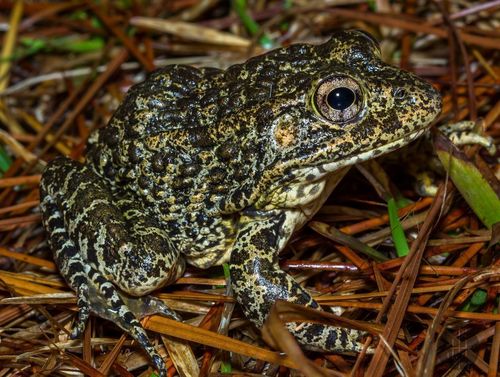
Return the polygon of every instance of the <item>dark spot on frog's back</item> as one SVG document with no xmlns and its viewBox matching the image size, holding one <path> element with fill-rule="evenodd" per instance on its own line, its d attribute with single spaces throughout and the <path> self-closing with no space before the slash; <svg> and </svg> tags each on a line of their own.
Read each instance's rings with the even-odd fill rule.
<svg viewBox="0 0 500 377">
<path fill-rule="evenodd" d="M 242 153 L 245 157 L 246 163 L 250 163 L 255 160 L 260 160 L 265 154 L 266 148 L 265 143 L 269 141 L 265 139 L 258 142 L 248 143 L 243 146 L 242 149 Z"/>
<path fill-rule="evenodd" d="M 199 164 L 193 163 L 188 163 L 181 165 L 179 168 L 179 174 L 183 176 L 189 177 L 193 177 L 194 176 L 201 170 L 201 166 Z"/>
<path fill-rule="evenodd" d="M 178 190 L 184 189 L 184 190 L 188 189 L 192 186 L 193 182 L 194 181 L 190 178 L 177 177 L 172 181 L 171 186 L 173 189 Z"/>
<path fill-rule="evenodd" d="M 151 189 L 153 186 L 153 182 L 149 177 L 145 176 L 141 176 L 138 181 L 138 185 L 143 189 Z"/>
<path fill-rule="evenodd" d="M 352 142 L 348 141 L 344 141 L 344 142 L 338 144 L 337 147 L 337 148 L 342 155 L 348 155 L 350 150 L 351 151 L 354 147 L 354 145 Z"/>
<path fill-rule="evenodd" d="M 260 131 L 265 130 L 268 126 L 271 119 L 274 119 L 274 113 L 271 107 L 267 106 L 261 106 L 258 110 L 256 114 L 256 118 L 257 130 Z"/>
<path fill-rule="evenodd" d="M 260 74 L 258 78 L 260 80 L 256 82 L 258 82 L 261 80 L 273 82 L 280 74 L 279 69 L 279 67 L 275 62 L 271 61 L 264 61 L 260 63 L 261 67 L 259 67 Z"/>
<path fill-rule="evenodd" d="M 167 161 L 165 154 L 162 152 L 158 152 L 153 155 L 151 162 L 151 166 L 153 171 L 157 173 L 163 172 L 165 170 L 165 166 L 167 162 L 166 159 Z"/>
<path fill-rule="evenodd" d="M 172 86 L 174 82 L 176 91 L 183 91 L 187 92 L 193 88 L 195 88 L 200 78 L 203 76 L 200 70 L 188 65 L 173 65 L 158 70 L 152 73 L 145 82 L 149 81 L 154 82 L 155 86 L 161 89 Z M 151 92 L 151 89 L 147 90 Z"/>
<path fill-rule="evenodd" d="M 194 147 L 205 148 L 215 145 L 215 141 L 208 133 L 206 128 L 204 128 L 198 127 L 200 128 L 193 129 L 188 136 L 190 144 Z"/>
<path fill-rule="evenodd" d="M 117 165 L 121 162 L 122 158 L 122 155 L 120 150 L 116 148 L 112 150 L 111 153 L 113 163 L 117 164 Z"/>
<path fill-rule="evenodd" d="M 224 169 L 220 167 L 217 167 L 210 170 L 210 174 L 209 175 L 211 184 L 218 184 L 224 181 L 225 178 L 227 174 L 226 169 Z"/>
<path fill-rule="evenodd" d="M 219 157 L 224 161 L 228 161 L 237 158 L 239 149 L 237 146 L 231 143 L 224 143 L 218 147 L 216 152 Z"/>
<path fill-rule="evenodd" d="M 161 115 L 161 119 L 163 126 L 164 129 L 168 129 L 169 127 L 173 127 L 182 123 L 184 119 L 183 114 L 178 112 L 172 111 L 163 111 Z"/>
<path fill-rule="evenodd" d="M 245 100 L 239 93 L 228 97 L 227 102 L 227 108 L 221 113 L 225 114 L 233 112 L 235 108 L 236 109 L 240 108 L 244 103 Z"/>
<path fill-rule="evenodd" d="M 237 85 L 240 81 L 238 80 L 241 70 L 242 72 L 243 65 L 241 64 L 231 65 L 226 71 L 223 72 L 223 82 L 228 83 L 231 85 Z M 248 69 L 245 70 L 248 71 Z"/>
<path fill-rule="evenodd" d="M 144 145 L 136 143 L 132 143 L 134 144 L 130 144 L 128 150 L 128 154 L 129 158 L 132 163 L 138 163 L 141 159 L 143 153 L 144 147 Z"/>
<path fill-rule="evenodd" d="M 310 51 L 311 53 L 311 46 L 304 44 L 295 44 L 288 47 L 286 51 L 282 50 L 285 58 L 289 57 L 291 61 L 300 65 L 311 65 Z M 301 57 L 305 57 L 302 60 Z"/>
<path fill-rule="evenodd" d="M 211 107 L 209 106 L 214 105 L 218 103 L 219 99 L 220 89 L 218 88 L 212 88 L 205 91 L 204 95 L 200 98 L 198 102 L 201 108 Z"/>
<path fill-rule="evenodd" d="M 237 181 L 242 181 L 246 179 L 244 178 L 248 178 L 249 172 L 249 168 L 248 164 L 246 164 L 241 166 L 240 166 L 234 170 L 233 170 L 232 174 L 232 178 L 236 180 Z"/>
<path fill-rule="evenodd" d="M 106 144 L 110 146 L 115 146 L 119 143 L 120 139 L 120 133 L 119 131 L 116 127 L 108 126 L 99 130 L 100 135 L 99 139 L 100 143 Z"/>
<path fill-rule="evenodd" d="M 104 169 L 103 169 L 105 176 L 112 179 L 113 178 L 116 176 L 117 172 L 116 168 L 110 163 L 104 165 Z"/>
</svg>

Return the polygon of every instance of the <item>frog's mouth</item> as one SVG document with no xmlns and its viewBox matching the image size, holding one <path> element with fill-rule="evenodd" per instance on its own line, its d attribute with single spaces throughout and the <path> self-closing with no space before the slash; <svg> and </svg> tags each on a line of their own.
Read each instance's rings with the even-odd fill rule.
<svg viewBox="0 0 500 377">
<path fill-rule="evenodd" d="M 359 153 L 354 153 L 339 160 L 325 163 L 321 165 L 325 172 L 330 173 L 344 167 L 353 165 L 359 162 L 363 162 L 393 151 L 405 146 L 422 135 L 427 131 L 428 127 L 417 130 L 391 142 L 369 150 Z M 330 152 L 334 154 L 334 151 Z"/>
<path fill-rule="evenodd" d="M 379 146 L 360 153 L 353 153 L 334 161 L 328 160 L 324 162 L 318 161 L 303 164 L 300 168 L 294 169 L 293 166 L 291 175 L 282 175 L 279 180 L 280 184 L 295 182 L 299 183 L 305 180 L 311 182 L 319 180 L 330 174 L 357 163 L 369 160 L 390 152 L 402 147 L 408 144 L 425 133 L 428 127 L 424 127 L 391 142 Z M 336 152 L 336 146 L 331 146 L 321 150 L 321 156 L 334 156 Z M 283 164 L 281 168 L 287 168 Z M 290 160 L 286 163 L 290 164 Z"/>
</svg>

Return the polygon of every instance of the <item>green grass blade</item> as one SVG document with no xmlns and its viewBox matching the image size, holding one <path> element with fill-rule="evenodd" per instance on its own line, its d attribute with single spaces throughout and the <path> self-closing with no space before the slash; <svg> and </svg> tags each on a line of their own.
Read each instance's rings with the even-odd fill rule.
<svg viewBox="0 0 500 377">
<path fill-rule="evenodd" d="M 437 154 L 441 162 L 447 173 L 465 200 L 484 225 L 491 229 L 493 225 L 500 222 L 500 200 L 497 194 L 487 180 L 470 160 L 449 141 L 445 136 L 438 134 L 434 141 Z"/>
<path fill-rule="evenodd" d="M 10 157 L 4 147 L 0 145 L 0 173 L 2 173 L 2 175 L 8 170 L 12 163 L 12 161 Z"/>
<path fill-rule="evenodd" d="M 251 35 L 256 35 L 260 33 L 260 28 L 259 24 L 255 21 L 247 11 L 246 4 L 246 0 L 233 0 L 233 7 L 238 16 L 241 20 L 246 29 L 248 30 Z M 273 43 L 271 39 L 266 35 L 264 35 L 258 39 L 261 46 L 268 49 L 273 47 Z"/>
<path fill-rule="evenodd" d="M 410 249 L 409 248 L 404 231 L 398 216 L 398 208 L 396 202 L 394 198 L 390 198 L 387 203 L 388 205 L 388 211 L 390 226 L 392 237 L 398 257 L 402 257 L 407 255 Z"/>
</svg>

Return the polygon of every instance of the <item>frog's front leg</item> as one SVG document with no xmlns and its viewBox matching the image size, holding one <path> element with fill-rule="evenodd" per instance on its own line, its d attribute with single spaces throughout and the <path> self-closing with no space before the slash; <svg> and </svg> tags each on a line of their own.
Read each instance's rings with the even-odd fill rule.
<svg viewBox="0 0 500 377">
<path fill-rule="evenodd" d="M 242 217 L 236 241 L 231 256 L 231 282 L 237 300 L 243 308 L 246 317 L 258 326 L 262 326 L 276 300 L 284 300 L 314 308 L 320 309 L 318 303 L 314 301 L 310 294 L 303 288 L 289 275 L 280 269 L 278 263 L 278 253 L 285 244 L 293 231 L 293 224 L 289 226 L 287 222 L 287 212 L 274 212 L 269 213 Z M 363 346 L 358 341 L 364 335 L 360 331 L 317 324 L 302 324 L 301 326 L 291 323 L 288 328 L 300 343 L 307 349 L 336 352 L 355 351 L 359 352 Z"/>
<path fill-rule="evenodd" d="M 49 234 L 49 242 L 61 273 L 77 294 L 77 302 L 80 309 L 78 321 L 71 336 L 77 337 L 84 328 L 90 312 L 112 321 L 130 334 L 147 352 L 162 375 L 166 372 L 164 362 L 150 342 L 138 319 L 145 315 L 157 313 L 176 318 L 175 313 L 154 297 L 144 295 L 175 278 L 183 271 L 183 264 L 178 252 L 156 222 L 155 217 L 150 215 L 133 199 L 114 195 L 99 177 L 88 167 L 62 157 L 51 162 L 42 175 L 41 188 L 41 205 L 44 225 Z"/>
</svg>

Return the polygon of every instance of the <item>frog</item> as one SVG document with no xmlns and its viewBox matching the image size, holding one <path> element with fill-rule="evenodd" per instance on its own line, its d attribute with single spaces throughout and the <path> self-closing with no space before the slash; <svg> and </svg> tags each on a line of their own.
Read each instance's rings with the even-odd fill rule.
<svg viewBox="0 0 500 377">
<path fill-rule="evenodd" d="M 323 44 L 298 43 L 275 49 L 224 69 L 178 65 L 167 66 L 151 73 L 146 80 L 133 86 L 106 126 L 95 130 L 88 139 L 85 163 L 59 157 L 51 161 L 42 174 L 40 186 L 42 220 L 55 261 L 63 277 L 76 293 L 79 310 L 72 332 L 73 339 L 80 336 L 91 313 L 115 323 L 131 336 L 146 352 L 161 375 L 165 375 L 165 364 L 139 321 L 144 315 L 159 314 L 181 321 L 177 313 L 151 294 L 182 276 L 186 263 L 202 269 L 228 263 L 233 294 L 247 319 L 258 327 L 262 326 L 276 301 L 283 300 L 322 311 L 310 292 L 279 267 L 278 258 L 290 238 L 317 212 L 352 165 L 374 158 L 404 146 L 424 133 L 441 111 L 441 95 L 431 84 L 416 76 L 384 62 L 377 42 L 370 34 L 355 30 L 338 30 Z M 358 330 L 314 323 L 287 326 L 304 349 L 328 352 L 359 352 L 364 333 Z"/>
</svg>

